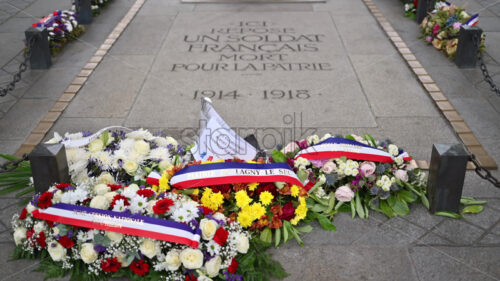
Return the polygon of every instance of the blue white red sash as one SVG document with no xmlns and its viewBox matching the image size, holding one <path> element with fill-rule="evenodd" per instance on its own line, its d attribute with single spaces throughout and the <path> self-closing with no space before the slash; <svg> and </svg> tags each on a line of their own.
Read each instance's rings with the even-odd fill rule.
<svg viewBox="0 0 500 281">
<path fill-rule="evenodd" d="M 478 24 L 478 14 L 474 14 L 474 16 L 473 14 L 469 20 L 466 20 L 468 21 L 464 24 L 470 26 L 474 26 Z"/>
<path fill-rule="evenodd" d="M 32 213 L 35 218 L 47 220 L 64 224 L 82 227 L 116 232 L 124 234 L 144 237 L 171 242 L 182 244 L 197 248 L 199 243 L 201 231 L 198 229 L 194 230 L 189 226 L 185 224 L 173 221 L 139 215 L 135 215 L 123 212 L 119 212 L 97 209 L 93 208 L 62 203 L 57 203 L 46 209 L 37 209 Z"/>
<path fill-rule="evenodd" d="M 187 166 L 175 174 L 170 180 L 170 185 L 176 188 L 182 189 L 196 187 L 203 187 L 215 185 L 239 183 L 270 182 L 284 182 L 301 186 L 302 184 L 294 172 L 287 163 L 255 164 L 257 163 L 224 162 L 214 163 Z"/>
<path fill-rule="evenodd" d="M 388 163 L 392 163 L 395 158 L 389 153 L 371 146 L 349 139 L 339 138 L 329 138 L 325 140 L 301 151 L 297 154 L 296 158 L 300 157 L 308 159 L 331 159 L 345 157 L 352 159 Z M 398 156 L 403 158 L 403 160 L 412 160 L 405 151 Z"/>
</svg>

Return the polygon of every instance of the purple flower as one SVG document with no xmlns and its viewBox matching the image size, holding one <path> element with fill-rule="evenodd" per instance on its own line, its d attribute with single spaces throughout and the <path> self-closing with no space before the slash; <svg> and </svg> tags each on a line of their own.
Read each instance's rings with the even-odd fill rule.
<svg viewBox="0 0 500 281">
<path fill-rule="evenodd" d="M 432 42 L 433 39 L 432 36 L 427 36 L 426 39 L 427 42 Z"/>
<path fill-rule="evenodd" d="M 102 253 L 106 251 L 106 247 L 105 247 L 101 245 L 98 244 L 94 246 L 94 250 L 99 253 Z"/>
</svg>

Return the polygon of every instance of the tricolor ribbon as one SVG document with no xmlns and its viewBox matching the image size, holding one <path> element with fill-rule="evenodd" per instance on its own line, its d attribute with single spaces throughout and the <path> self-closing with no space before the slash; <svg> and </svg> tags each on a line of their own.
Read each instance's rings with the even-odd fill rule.
<svg viewBox="0 0 500 281">
<path fill-rule="evenodd" d="M 478 17 L 479 15 L 477 14 L 475 14 L 470 17 L 472 18 L 469 18 L 465 24 L 465 25 L 470 26 L 474 26 L 478 24 Z"/>
<path fill-rule="evenodd" d="M 198 229 L 194 230 L 189 226 L 185 224 L 173 221 L 122 212 L 118 212 L 98 209 L 93 208 L 62 203 L 57 203 L 45 209 L 37 209 L 32 213 L 35 218 L 47 220 L 64 224 L 87 228 L 103 230 L 116 232 L 124 234 L 144 237 L 176 243 L 182 244 L 197 248 L 199 244 L 201 231 Z"/>
<path fill-rule="evenodd" d="M 304 149 L 297 154 L 296 158 L 301 157 L 311 160 L 318 159 L 331 159 L 343 157 L 347 157 L 348 159 L 352 159 L 388 163 L 392 163 L 396 158 L 389 153 L 371 146 L 349 139 L 339 138 L 329 138 L 321 142 L 308 148 Z M 405 151 L 397 156 L 403 158 L 403 160 L 412 160 Z"/>
<path fill-rule="evenodd" d="M 146 181 L 146 183 L 149 185 L 159 185 L 159 181 L 161 177 L 161 176 L 158 172 L 154 171 L 153 171 L 147 176 Z"/>
<path fill-rule="evenodd" d="M 173 175 L 169 182 L 171 186 L 181 189 L 196 187 L 202 187 L 215 185 L 239 183 L 268 182 L 283 182 L 302 186 L 302 184 L 294 172 L 287 163 L 276 163 L 266 164 L 252 163 L 230 162 L 221 162 L 187 166 Z"/>
</svg>

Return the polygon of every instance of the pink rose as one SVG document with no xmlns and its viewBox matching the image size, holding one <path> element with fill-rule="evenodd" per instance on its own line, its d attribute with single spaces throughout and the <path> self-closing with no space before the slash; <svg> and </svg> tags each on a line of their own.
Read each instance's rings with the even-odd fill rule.
<svg viewBox="0 0 500 281">
<path fill-rule="evenodd" d="M 335 191 L 335 195 L 336 199 L 342 202 L 350 202 L 354 197 L 354 192 L 346 185 L 340 187 Z"/>
<path fill-rule="evenodd" d="M 453 29 L 456 29 L 454 30 L 460 29 L 460 28 L 462 24 L 463 23 L 457 22 L 456 21 L 453 25 Z"/>
<path fill-rule="evenodd" d="M 432 30 L 433 30 L 433 35 L 436 36 L 439 31 L 440 27 L 440 26 L 439 24 L 435 24 Z"/>
<path fill-rule="evenodd" d="M 285 154 L 291 152 L 296 152 L 294 151 L 300 147 L 294 142 L 292 142 L 290 143 L 282 149 L 282 152 Z"/>
<path fill-rule="evenodd" d="M 370 162 L 366 161 L 360 164 L 359 168 L 363 176 L 368 177 L 372 175 L 375 171 L 376 169 L 376 165 L 374 162 Z"/>
<path fill-rule="evenodd" d="M 399 179 L 404 182 L 408 182 L 408 175 L 406 171 L 404 170 L 398 169 L 394 174 L 397 179 Z"/>
<path fill-rule="evenodd" d="M 322 170 L 324 173 L 329 174 L 333 173 L 336 169 L 337 168 L 335 163 L 331 162 L 333 161 L 329 161 L 327 162 L 323 165 Z"/>
<path fill-rule="evenodd" d="M 432 36 L 427 36 L 426 39 L 427 42 L 432 42 L 433 38 Z"/>
<path fill-rule="evenodd" d="M 310 159 L 309 161 L 316 167 L 320 167 L 325 166 L 323 165 L 330 160 L 327 159 Z"/>
</svg>

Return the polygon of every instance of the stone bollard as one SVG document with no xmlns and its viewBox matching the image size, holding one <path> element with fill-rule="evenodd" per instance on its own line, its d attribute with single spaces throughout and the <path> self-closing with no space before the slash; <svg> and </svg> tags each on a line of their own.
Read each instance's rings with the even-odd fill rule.
<svg viewBox="0 0 500 281">
<path fill-rule="evenodd" d="M 79 24 L 89 24 L 91 23 L 93 18 L 91 0 L 75 0 L 75 9 L 77 16 L 77 20 Z"/>
<path fill-rule="evenodd" d="M 459 68 L 474 68 L 478 59 L 479 47 L 481 39 L 482 31 L 479 27 L 473 26 L 462 25 L 460 28 L 457 50 L 455 60 L 455 62 Z"/>
<path fill-rule="evenodd" d="M 434 9 L 435 4 L 435 0 L 419 0 L 417 5 L 416 18 L 418 24 L 420 24 L 423 20 L 428 14 L 430 12 Z"/>
<path fill-rule="evenodd" d="M 31 45 L 31 49 L 30 64 L 31 69 L 48 69 L 52 63 L 51 58 L 51 54 L 49 46 L 48 37 L 48 32 L 45 28 L 39 27 L 29 27 L 25 32 L 25 37 L 29 49 L 31 40 L 33 39 L 33 45 Z"/>
<path fill-rule="evenodd" d="M 446 211 L 458 213 L 465 175 L 467 163 L 469 159 L 469 154 L 462 144 L 434 144 L 433 146 L 427 186 L 427 194 L 430 206 L 430 212 L 434 213 L 438 211 Z"/>
<path fill-rule="evenodd" d="M 29 156 L 35 188 L 36 193 L 40 193 L 48 190 L 49 187 L 55 183 L 62 183 L 69 182 L 70 179 L 68 166 L 66 156 L 65 148 L 63 144 L 45 144 L 41 143 L 36 146 Z"/>
</svg>

